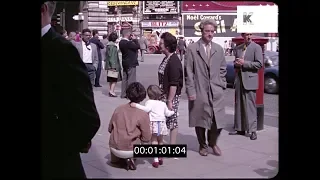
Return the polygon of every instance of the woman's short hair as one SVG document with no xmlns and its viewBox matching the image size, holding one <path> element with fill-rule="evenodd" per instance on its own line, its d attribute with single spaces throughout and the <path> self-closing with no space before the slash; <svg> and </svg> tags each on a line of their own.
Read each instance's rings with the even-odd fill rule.
<svg viewBox="0 0 320 180">
<path fill-rule="evenodd" d="M 202 32 L 205 25 L 210 25 L 214 26 L 215 30 L 216 29 L 217 25 L 216 21 L 212 19 L 205 19 L 201 21 L 199 27 L 201 30 Z"/>
<path fill-rule="evenodd" d="M 138 82 L 134 82 L 130 84 L 126 90 L 126 96 L 131 102 L 138 103 L 142 102 L 146 97 L 146 91 L 144 87 L 141 83 Z"/>
<path fill-rule="evenodd" d="M 151 85 L 147 88 L 147 92 L 149 99 L 156 100 L 160 100 L 162 95 L 162 91 L 160 87 L 156 85 Z"/>
<path fill-rule="evenodd" d="M 160 38 L 163 39 L 165 48 L 167 48 L 170 53 L 172 53 L 176 51 L 177 47 L 177 41 L 176 37 L 171 34 L 172 33 L 166 32 L 162 34 Z"/>
<path fill-rule="evenodd" d="M 109 35 L 108 40 L 114 42 L 118 39 L 118 37 L 117 33 L 113 32 Z"/>
</svg>

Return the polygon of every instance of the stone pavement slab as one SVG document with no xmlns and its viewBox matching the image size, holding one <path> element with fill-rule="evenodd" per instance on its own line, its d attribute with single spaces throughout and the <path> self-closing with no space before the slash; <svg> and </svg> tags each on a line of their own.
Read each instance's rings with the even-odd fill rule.
<svg viewBox="0 0 320 180">
<path fill-rule="evenodd" d="M 278 128 L 266 126 L 264 130 L 258 132 L 258 139 L 252 142 L 249 138 L 242 136 L 231 136 L 227 134 L 232 128 L 233 118 L 232 114 L 225 117 L 228 125 L 222 132 L 220 137 L 218 143 L 222 151 L 222 156 L 218 157 L 211 154 L 204 158 L 198 154 L 198 148 L 197 139 L 193 128 L 188 128 L 188 109 L 186 100 L 181 100 L 179 108 L 179 133 L 176 141 L 182 144 L 187 144 L 188 150 L 188 157 L 176 160 L 171 158 L 166 158 L 163 165 L 156 169 L 151 166 L 152 159 L 142 158 L 138 160 L 136 171 L 129 171 L 108 165 L 110 154 L 108 143 L 110 135 L 108 131 L 109 120 L 115 108 L 122 104 L 127 103 L 127 100 L 118 98 L 111 98 L 107 96 L 106 91 L 102 90 L 95 90 L 95 101 L 101 120 L 101 126 L 93 141 L 92 147 L 88 154 L 81 154 L 82 161 L 88 177 L 91 178 L 269 178 L 275 176 L 278 171 Z M 168 136 L 164 138 L 166 142 L 170 141 Z"/>
</svg>

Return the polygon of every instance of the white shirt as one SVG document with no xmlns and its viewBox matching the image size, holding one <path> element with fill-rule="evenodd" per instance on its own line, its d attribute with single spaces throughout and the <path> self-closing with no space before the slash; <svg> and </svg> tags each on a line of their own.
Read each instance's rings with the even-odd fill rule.
<svg viewBox="0 0 320 180">
<path fill-rule="evenodd" d="M 211 45 L 212 43 L 211 42 L 208 44 L 205 44 L 204 41 L 201 41 L 202 44 L 204 48 L 206 54 L 207 52 L 206 53 L 207 47 L 207 45 L 209 45 L 209 46 L 211 50 Z"/>
<path fill-rule="evenodd" d="M 51 27 L 51 25 L 49 24 L 45 26 L 41 29 L 41 37 L 42 37 L 48 32 Z"/>
<path fill-rule="evenodd" d="M 93 63 L 92 60 L 92 49 L 91 45 L 86 46 L 85 42 L 83 41 L 82 40 L 83 55 L 83 59 L 82 59 L 84 63 Z"/>
<path fill-rule="evenodd" d="M 151 121 L 166 121 L 166 117 L 169 117 L 173 115 L 174 113 L 174 111 L 169 110 L 167 106 L 164 102 L 157 100 L 147 100 L 145 104 L 145 106 L 138 104 L 136 104 L 136 108 L 140 109 L 148 113 L 149 113 L 150 122 Z"/>
</svg>

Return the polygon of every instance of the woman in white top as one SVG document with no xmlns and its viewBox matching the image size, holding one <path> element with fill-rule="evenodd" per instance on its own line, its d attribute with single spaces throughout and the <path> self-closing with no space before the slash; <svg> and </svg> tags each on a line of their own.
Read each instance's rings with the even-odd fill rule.
<svg viewBox="0 0 320 180">
<path fill-rule="evenodd" d="M 162 93 L 162 92 L 159 86 L 155 85 L 150 85 L 147 90 L 147 95 L 148 93 L 149 100 L 146 101 L 145 106 L 135 103 L 131 103 L 131 106 L 142 110 L 149 113 L 150 121 L 150 127 L 152 135 L 151 142 L 156 145 L 158 144 L 161 145 L 163 144 L 163 136 L 168 135 L 168 130 L 166 124 L 166 117 L 171 117 L 174 113 L 174 111 L 169 110 L 166 104 L 162 101 L 160 101 Z M 158 166 L 163 164 L 163 159 L 161 158 L 156 157 L 155 159 L 154 157 L 154 162 L 152 163 L 153 167 L 157 168 Z"/>
</svg>

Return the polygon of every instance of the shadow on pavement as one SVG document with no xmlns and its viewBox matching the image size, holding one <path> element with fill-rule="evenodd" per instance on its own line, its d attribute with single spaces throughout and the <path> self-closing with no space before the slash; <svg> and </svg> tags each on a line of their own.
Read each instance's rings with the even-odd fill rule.
<svg viewBox="0 0 320 180">
<path fill-rule="evenodd" d="M 193 135 L 178 133 L 177 138 L 177 143 L 180 144 L 185 144 L 187 145 L 187 149 L 192 151 L 197 152 L 199 151 L 199 147 L 198 140 L 196 136 L 197 135 Z M 233 126 L 233 124 L 227 124 L 225 128 L 224 129 L 225 131 L 230 132 L 234 131 Z M 164 139 L 168 145 L 170 142 L 170 136 L 168 135 L 169 136 L 165 136 Z M 190 128 L 190 131 L 195 131 L 194 128 Z"/>
<path fill-rule="evenodd" d="M 224 129 L 225 131 L 229 132 L 233 132 L 234 130 L 234 124 L 227 124 Z"/>
<path fill-rule="evenodd" d="M 111 163 L 111 155 L 109 151 L 109 155 L 108 153 L 104 158 L 107 160 L 106 163 L 107 164 L 112 167 L 122 169 L 124 169 L 118 164 Z M 147 159 L 142 159 L 138 158 L 140 159 L 136 159 L 135 164 L 137 167 L 142 164 L 145 164 L 144 160 L 145 160 Z"/>
<path fill-rule="evenodd" d="M 278 161 L 274 160 L 269 160 L 268 159 L 267 164 L 270 166 L 274 168 L 275 169 L 263 168 L 255 169 L 254 172 L 255 172 L 261 176 L 268 177 L 266 178 L 271 178 L 275 177 L 278 173 Z"/>
</svg>

